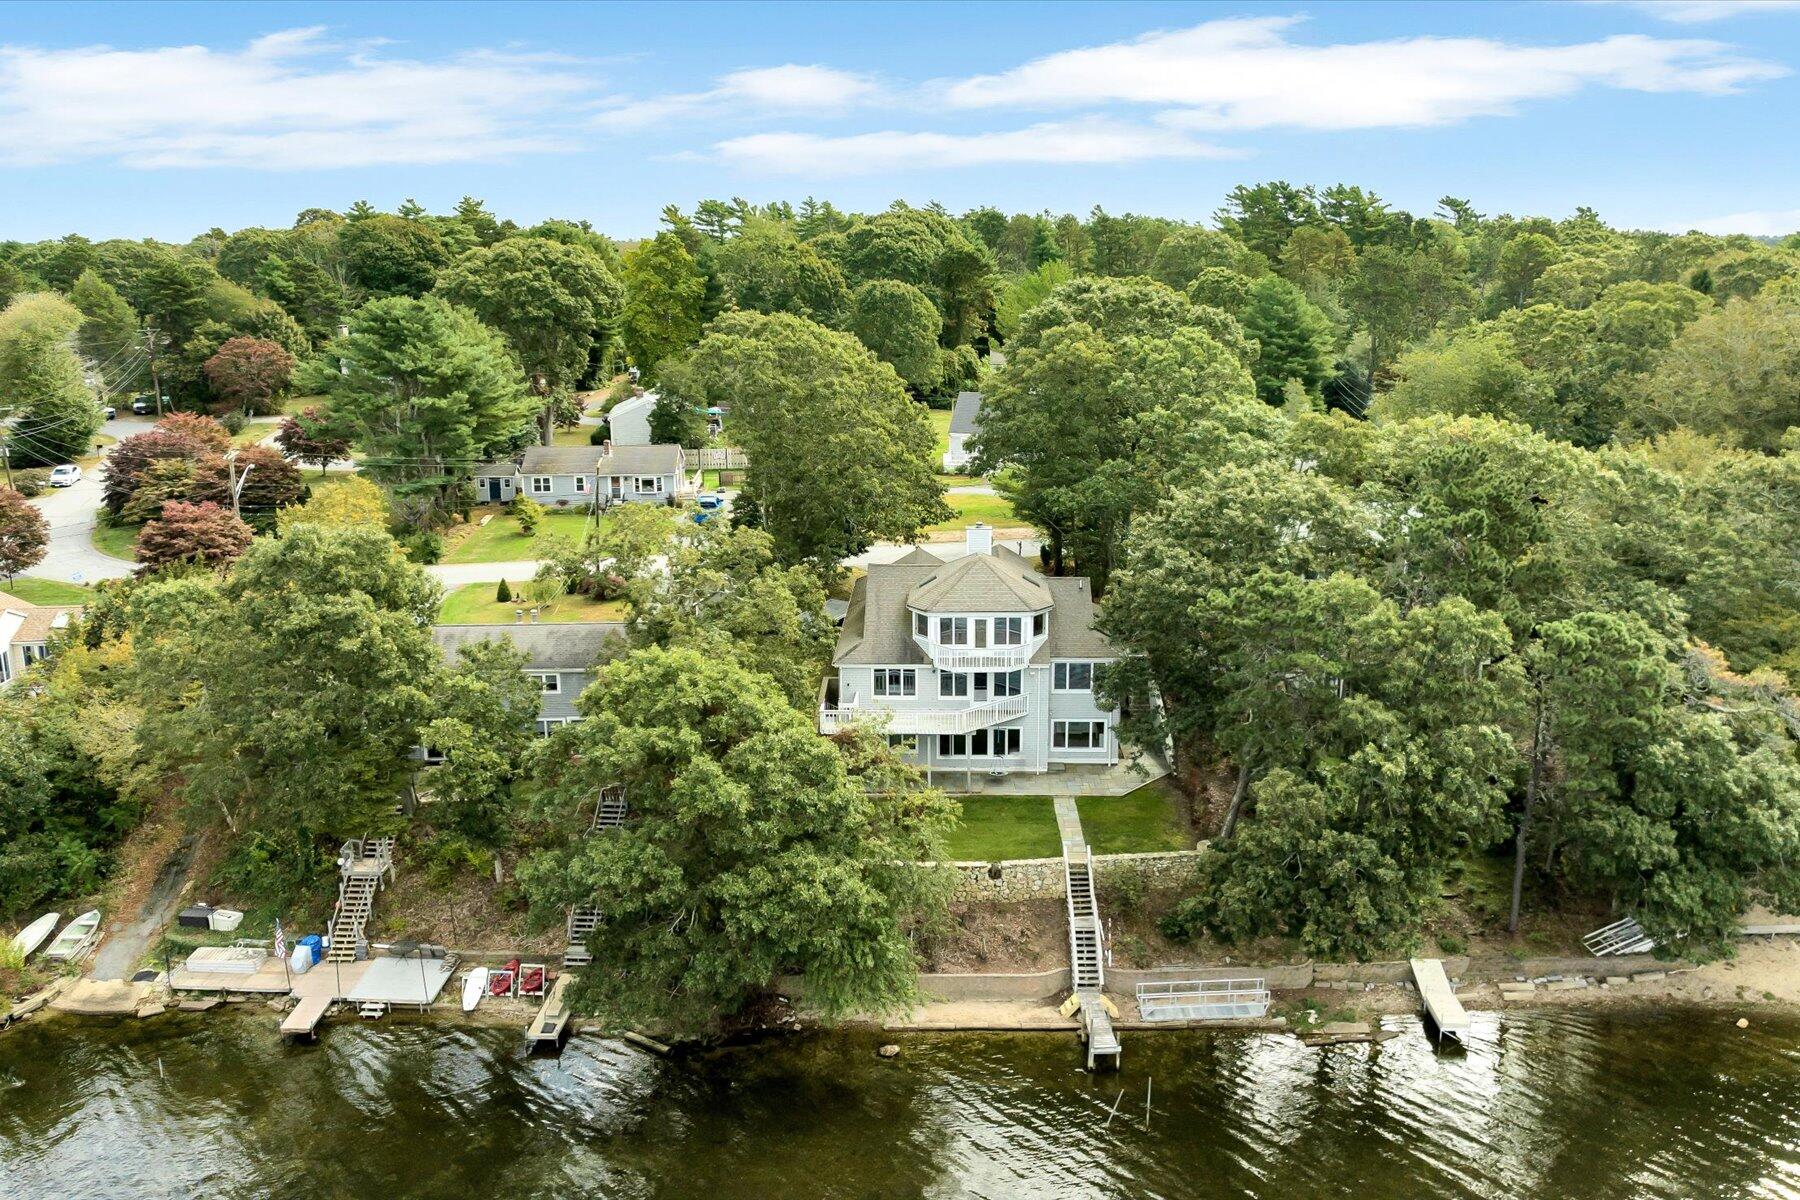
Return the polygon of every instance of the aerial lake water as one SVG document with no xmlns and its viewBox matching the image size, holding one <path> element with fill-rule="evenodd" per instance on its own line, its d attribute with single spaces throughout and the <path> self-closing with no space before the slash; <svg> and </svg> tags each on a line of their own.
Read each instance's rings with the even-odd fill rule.
<svg viewBox="0 0 1800 1200">
<path fill-rule="evenodd" d="M 525 1058 L 519 1031 L 396 1021 L 328 1025 L 316 1046 L 284 1046 L 263 1010 L 113 1023 L 50 1017 L 0 1034 L 0 1197 L 36 1200 L 319 1198 L 782 1198 L 1021 1197 L 1282 1198 L 1800 1198 L 1800 1020 L 1755 1015 L 1747 1031 L 1719 1011 L 1477 1013 L 1469 1049 L 1438 1054 L 1414 1020 L 1387 1020 L 1403 1034 L 1387 1043 L 1311 1050 L 1287 1036 L 1128 1032 L 1120 1074 L 1086 1075 L 1071 1035 L 908 1036 L 898 1060 L 877 1058 L 878 1035 L 849 1032 L 796 1036 L 669 1062 L 602 1038 L 576 1037 L 559 1058 Z"/>
</svg>

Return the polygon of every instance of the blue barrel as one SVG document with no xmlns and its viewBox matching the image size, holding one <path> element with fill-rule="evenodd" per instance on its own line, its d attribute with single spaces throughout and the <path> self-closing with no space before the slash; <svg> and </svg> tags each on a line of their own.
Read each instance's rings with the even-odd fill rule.
<svg viewBox="0 0 1800 1200">
<path fill-rule="evenodd" d="M 319 935 L 307 935 L 299 939 L 297 945 L 308 948 L 313 963 L 316 965 L 323 960 L 323 951 L 322 940 Z"/>
</svg>

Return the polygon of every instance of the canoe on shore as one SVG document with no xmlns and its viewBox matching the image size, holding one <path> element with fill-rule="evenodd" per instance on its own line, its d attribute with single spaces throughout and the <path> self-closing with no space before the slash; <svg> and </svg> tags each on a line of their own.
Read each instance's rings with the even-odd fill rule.
<svg viewBox="0 0 1800 1200">
<path fill-rule="evenodd" d="M 53 932 L 60 918 L 60 913 L 50 912 L 40 917 L 15 935 L 11 942 L 14 949 L 18 951 L 21 961 L 33 954 Z"/>
<path fill-rule="evenodd" d="M 98 910 L 90 910 L 71 921 L 56 938 L 45 952 L 45 958 L 54 961 L 68 961 L 74 959 L 91 947 L 97 937 L 101 916 Z"/>
</svg>

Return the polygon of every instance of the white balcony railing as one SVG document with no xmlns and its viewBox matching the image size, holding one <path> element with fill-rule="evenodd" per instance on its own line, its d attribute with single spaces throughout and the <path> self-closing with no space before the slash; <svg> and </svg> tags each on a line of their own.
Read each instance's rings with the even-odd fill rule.
<svg viewBox="0 0 1800 1200">
<path fill-rule="evenodd" d="M 819 709 L 819 730 L 825 734 L 836 733 L 859 719 L 879 723 L 888 732 L 898 734 L 920 734 L 964 733 L 998 724 L 1026 714 L 1026 699 L 1021 695 L 1002 697 L 957 709 L 898 709 L 876 704 L 862 704 L 856 693 L 845 693 L 835 707 L 823 702 Z"/>
<path fill-rule="evenodd" d="M 1024 669 L 1029 663 L 1031 651 L 1030 646 L 972 648 L 946 645 L 915 639 L 930 656 L 936 669 L 953 671 L 990 670 L 1007 671 Z"/>
</svg>

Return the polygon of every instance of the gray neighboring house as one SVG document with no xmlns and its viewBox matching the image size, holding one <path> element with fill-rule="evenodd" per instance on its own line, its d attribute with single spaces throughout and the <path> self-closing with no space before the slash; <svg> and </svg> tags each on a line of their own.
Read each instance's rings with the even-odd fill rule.
<svg viewBox="0 0 1800 1200">
<path fill-rule="evenodd" d="M 1093 626 L 1095 609 L 1087 578 L 1044 576 L 1016 552 L 992 545 L 992 531 L 979 523 L 968 529 L 967 555 L 947 562 L 918 547 L 895 563 L 873 565 L 854 586 L 832 661 L 835 672 L 822 685 L 818 715 L 820 732 L 831 735 L 854 721 L 873 720 L 919 766 L 939 770 L 1036 773 L 1076 766 L 1118 763 L 1117 712 L 1100 709 L 1094 688 L 1097 669 L 1117 659 L 1116 650 Z"/>
<path fill-rule="evenodd" d="M 943 471 L 953 474 L 961 473 L 973 458 L 967 444 L 978 431 L 983 400 L 982 392 L 964 391 L 958 394 L 954 403 L 948 433 L 948 447 L 942 459 Z"/>
<path fill-rule="evenodd" d="M 478 642 L 509 641 L 528 657 L 524 670 L 539 681 L 541 700 L 535 727 L 539 736 L 546 736 L 556 728 L 580 719 L 573 702 L 593 680 L 597 662 L 613 636 L 623 638 L 625 627 L 619 622 L 549 624 L 517 623 L 509 625 L 433 625 L 432 638 L 448 663 L 456 663 L 460 647 Z"/>
<path fill-rule="evenodd" d="M 8 685 L 33 663 L 50 656 L 55 642 L 83 612 L 80 606 L 36 605 L 5 592 L 0 592 L 0 687 Z"/>
<path fill-rule="evenodd" d="M 597 447 L 531 447 L 516 460 L 483 464 L 474 472 L 478 498 L 483 502 L 504 503 L 521 494 L 551 508 L 588 507 L 597 502 L 603 507 L 611 504 L 643 501 L 669 504 L 698 492 L 698 471 L 690 474 L 686 449 L 675 445 L 620 446 L 609 441 Z"/>
<path fill-rule="evenodd" d="M 648 391 L 619 401 L 605 414 L 614 446 L 646 446 L 651 445 L 650 416 L 660 398 L 656 391 Z"/>
</svg>

